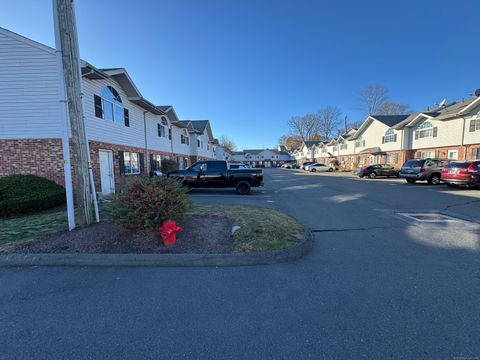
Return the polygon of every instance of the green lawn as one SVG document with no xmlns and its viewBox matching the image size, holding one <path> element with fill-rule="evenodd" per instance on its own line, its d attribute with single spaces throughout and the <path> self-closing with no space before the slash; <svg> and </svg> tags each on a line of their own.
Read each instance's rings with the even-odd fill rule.
<svg viewBox="0 0 480 360">
<path fill-rule="evenodd" d="M 67 224 L 66 211 L 60 211 L 58 212 L 47 212 L 30 215 L 4 219 L 0 219 L 0 251 L 3 246 L 16 242 L 32 240 L 39 237 L 39 236 L 46 235 L 68 229 Z"/>
<path fill-rule="evenodd" d="M 223 216 L 231 219 L 241 228 L 234 234 L 234 242 L 235 250 L 241 252 L 247 252 L 276 250 L 290 246 L 296 243 L 303 238 L 303 226 L 289 216 L 271 209 L 252 206 L 234 205 L 195 205 L 189 214 L 198 215 Z"/>
<path fill-rule="evenodd" d="M 275 210 L 251 206 L 229 205 L 195 205 L 187 215 L 203 215 L 228 217 L 234 221 L 234 225 L 239 225 L 240 229 L 234 234 L 234 243 L 235 251 L 244 252 L 264 251 L 280 249 L 290 246 L 298 242 L 303 236 L 303 227 L 292 218 Z M 0 219 L 0 251 L 11 251 L 15 246 L 35 239 L 41 236 L 67 230 L 66 211 L 48 212 L 6 219 Z"/>
</svg>

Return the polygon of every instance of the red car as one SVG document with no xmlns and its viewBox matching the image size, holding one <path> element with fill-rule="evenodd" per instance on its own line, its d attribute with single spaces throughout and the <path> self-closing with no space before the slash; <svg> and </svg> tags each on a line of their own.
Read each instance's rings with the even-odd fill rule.
<svg viewBox="0 0 480 360">
<path fill-rule="evenodd" d="M 453 186 L 478 187 L 480 186 L 480 160 L 476 160 L 474 161 L 455 161 L 448 164 L 443 168 L 441 178 L 447 185 L 453 187 Z"/>
</svg>

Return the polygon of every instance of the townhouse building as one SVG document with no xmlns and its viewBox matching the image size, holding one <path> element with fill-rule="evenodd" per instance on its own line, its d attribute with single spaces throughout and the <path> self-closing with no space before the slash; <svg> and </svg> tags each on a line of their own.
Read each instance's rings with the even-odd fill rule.
<svg viewBox="0 0 480 360">
<path fill-rule="evenodd" d="M 172 105 L 158 106 L 143 97 L 126 70 L 122 68 L 99 69 L 85 61 L 81 61 L 84 120 L 89 147 L 96 188 L 102 195 L 118 191 L 136 176 L 148 174 L 161 169 L 163 160 L 175 160 L 179 168 L 184 168 L 197 159 L 215 159 L 215 145 L 209 121 L 179 120 Z M 0 28 L 0 123 L 0 176 L 15 174 L 33 174 L 48 178 L 64 186 L 62 143 L 61 139 L 64 131 L 70 132 L 66 123 L 63 87 L 59 80 L 59 73 L 54 49 L 4 29 Z"/>
<path fill-rule="evenodd" d="M 480 90 L 477 90 L 472 98 L 447 104 L 442 104 L 434 109 L 403 115 L 372 115 L 367 117 L 358 129 L 350 129 L 335 139 L 315 143 L 305 142 L 302 147 L 293 153 L 297 162 L 314 161 L 327 164 L 336 164 L 340 169 L 350 170 L 357 166 L 367 165 L 377 163 L 387 163 L 400 168 L 404 162 L 410 159 L 430 157 L 461 160 L 480 159 Z"/>
<path fill-rule="evenodd" d="M 247 149 L 242 151 L 237 152 L 233 152 L 232 157 L 232 161 L 244 163 L 254 167 L 275 167 L 287 161 L 293 160 L 292 156 L 288 153 L 277 149 Z"/>
</svg>

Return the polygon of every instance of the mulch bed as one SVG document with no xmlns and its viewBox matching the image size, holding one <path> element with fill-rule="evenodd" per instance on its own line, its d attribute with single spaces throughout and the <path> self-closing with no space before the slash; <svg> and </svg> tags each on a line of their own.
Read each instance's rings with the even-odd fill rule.
<svg viewBox="0 0 480 360">
<path fill-rule="evenodd" d="M 102 222 L 86 227 L 76 229 L 70 232 L 66 231 L 47 236 L 16 250 L 21 253 L 226 253 L 233 252 L 233 238 L 231 234 L 233 221 L 225 217 L 191 216 L 181 222 L 182 231 L 177 236 L 177 241 L 175 245 L 169 247 L 165 247 L 161 238 L 157 232 L 140 233 L 123 229 L 109 222 Z"/>
</svg>

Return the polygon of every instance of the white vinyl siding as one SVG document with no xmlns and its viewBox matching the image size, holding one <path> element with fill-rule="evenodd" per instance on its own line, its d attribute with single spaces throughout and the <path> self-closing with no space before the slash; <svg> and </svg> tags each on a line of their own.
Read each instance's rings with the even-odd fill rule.
<svg viewBox="0 0 480 360">
<path fill-rule="evenodd" d="M 61 134 L 61 115 L 62 107 L 60 101 L 56 62 L 54 50 L 28 40 L 4 30 L 0 29 L 0 138 L 5 139 L 48 138 L 59 138 Z"/>
<path fill-rule="evenodd" d="M 139 147 L 145 147 L 143 109 L 128 100 L 127 94 L 123 90 L 118 83 L 112 79 L 90 80 L 83 77 L 83 106 L 87 136 L 90 140 L 94 140 L 109 143 L 116 144 Z M 101 96 L 101 91 L 105 85 L 110 85 L 118 92 L 122 100 L 123 107 L 129 110 L 129 128 L 123 123 L 115 122 L 101 118 L 95 117 L 94 99 L 94 95 Z"/>
</svg>

